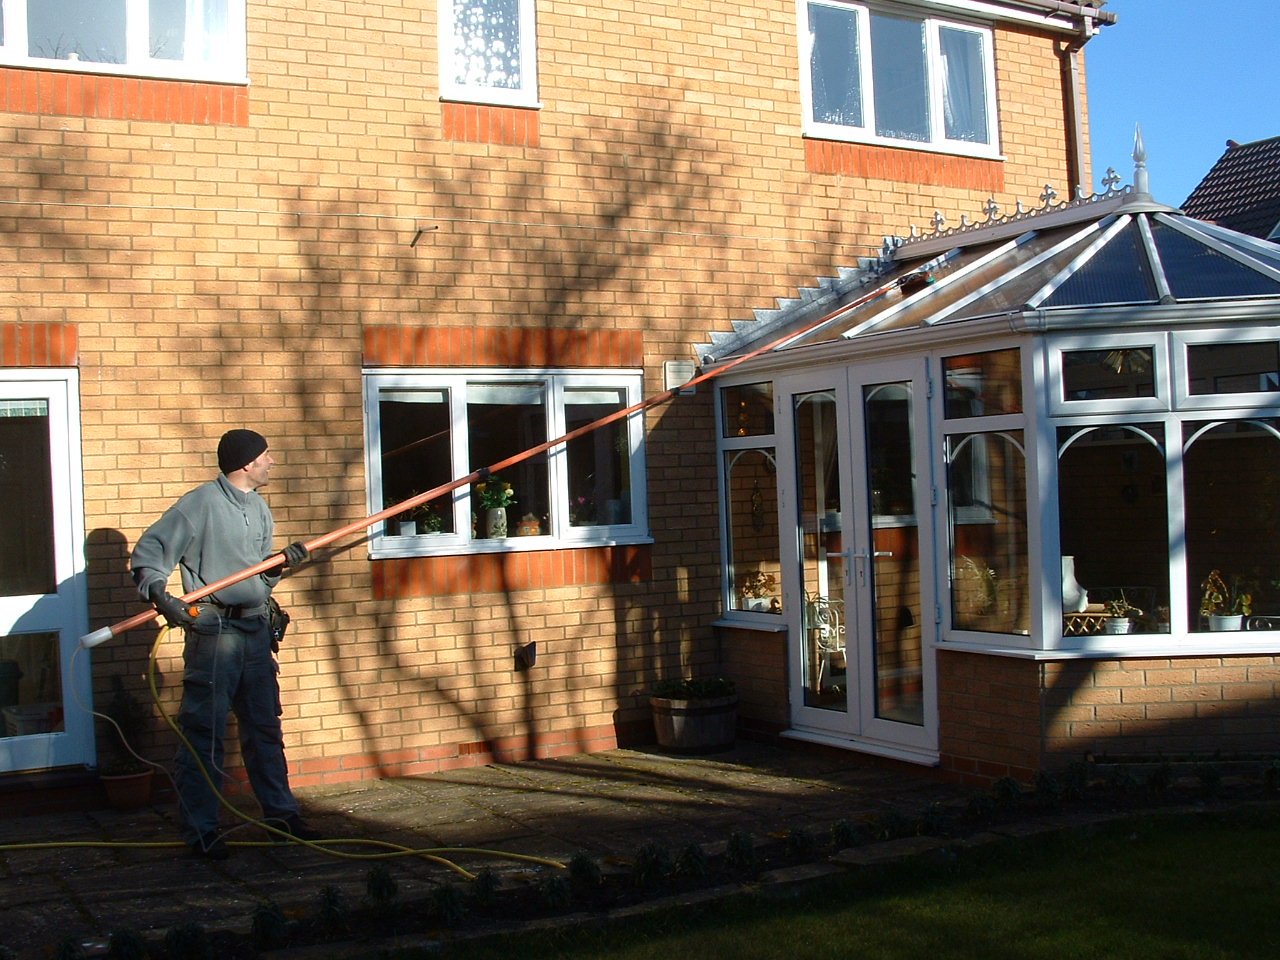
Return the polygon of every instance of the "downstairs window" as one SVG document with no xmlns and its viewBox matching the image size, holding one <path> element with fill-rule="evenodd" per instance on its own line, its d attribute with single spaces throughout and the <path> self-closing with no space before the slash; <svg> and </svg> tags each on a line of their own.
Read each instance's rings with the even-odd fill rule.
<svg viewBox="0 0 1280 960">
<path fill-rule="evenodd" d="M 365 374 L 365 394 L 369 511 L 373 513 L 568 434 L 640 402 L 641 375 L 503 371 L 466 374 L 390 372 Z M 647 536 L 642 417 L 631 415 L 586 432 L 375 526 L 370 548 L 374 557 L 505 549 L 573 543 L 594 544 Z"/>
</svg>

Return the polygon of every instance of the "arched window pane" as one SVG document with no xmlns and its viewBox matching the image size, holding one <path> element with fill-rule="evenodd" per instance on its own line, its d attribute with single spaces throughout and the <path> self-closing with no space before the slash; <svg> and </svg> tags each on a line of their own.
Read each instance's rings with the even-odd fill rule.
<svg viewBox="0 0 1280 960">
<path fill-rule="evenodd" d="M 1219 423 L 1205 422 L 1184 424 L 1184 486 L 1190 630 L 1210 630 L 1209 614 L 1240 615 L 1280 612 L 1280 483 L 1280 421 L 1269 419 Z M 1207 604 L 1203 585 L 1215 570 L 1226 590 L 1209 590 L 1222 596 L 1220 603 L 1211 595 Z M 1247 629 L 1247 620 L 1226 627 L 1230 629 Z"/>
<path fill-rule="evenodd" d="M 1169 632 L 1169 522 L 1163 425 L 1137 423 L 1084 429 L 1067 427 L 1059 428 L 1059 505 L 1062 555 L 1073 558 L 1075 579 L 1087 594 L 1087 607 L 1064 600 L 1064 632 L 1077 635 L 1107 632 L 1108 602 L 1124 602 L 1141 612 L 1129 611 L 1130 629 L 1120 632 Z"/>
</svg>

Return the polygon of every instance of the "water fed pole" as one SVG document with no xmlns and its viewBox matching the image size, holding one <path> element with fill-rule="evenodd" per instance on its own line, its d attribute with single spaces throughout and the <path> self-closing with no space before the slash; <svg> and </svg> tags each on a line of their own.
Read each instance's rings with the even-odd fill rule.
<svg viewBox="0 0 1280 960">
<path fill-rule="evenodd" d="M 671 400 L 683 391 L 765 353 L 834 319 L 888 292 L 900 284 L 899 278 L 876 288 L 797 330 L 788 333 L 710 370 L 706 370 L 679 386 L 667 390 L 500 461 L 438 486 L 304 543 L 309 552 L 318 549 L 464 486 L 481 481 L 492 474 L 610 424 Z M 184 602 L 193 603 L 226 587 L 281 566 L 286 562 L 281 552 L 229 576 L 185 594 L 180 599 Z M 154 609 L 148 609 L 126 619 L 84 635 L 78 641 L 83 648 L 91 648 L 156 618 L 159 613 Z"/>
</svg>

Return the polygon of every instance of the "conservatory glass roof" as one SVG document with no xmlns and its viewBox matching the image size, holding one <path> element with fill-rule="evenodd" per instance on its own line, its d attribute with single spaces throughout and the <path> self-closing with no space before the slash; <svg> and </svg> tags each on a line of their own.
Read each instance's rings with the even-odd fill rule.
<svg viewBox="0 0 1280 960">
<path fill-rule="evenodd" d="M 1125 188 L 1059 206 L 980 223 L 896 243 L 882 257 L 781 305 L 779 310 L 757 312 L 757 319 L 703 347 L 704 363 L 714 363 L 771 343 L 779 350 L 1034 311 L 1043 319 L 1073 311 L 1275 298 L 1280 308 L 1280 246 L 1188 217 L 1179 210 L 1153 202 L 1149 195 Z"/>
</svg>

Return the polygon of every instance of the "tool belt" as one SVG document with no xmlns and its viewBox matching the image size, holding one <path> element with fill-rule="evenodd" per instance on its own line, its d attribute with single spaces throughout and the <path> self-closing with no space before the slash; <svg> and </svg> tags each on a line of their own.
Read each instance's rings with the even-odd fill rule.
<svg viewBox="0 0 1280 960">
<path fill-rule="evenodd" d="M 269 603 L 260 603 L 252 605 L 226 605 L 211 601 L 201 601 L 207 602 L 216 609 L 223 618 L 230 619 L 247 619 L 267 615 L 269 611 Z"/>
</svg>

